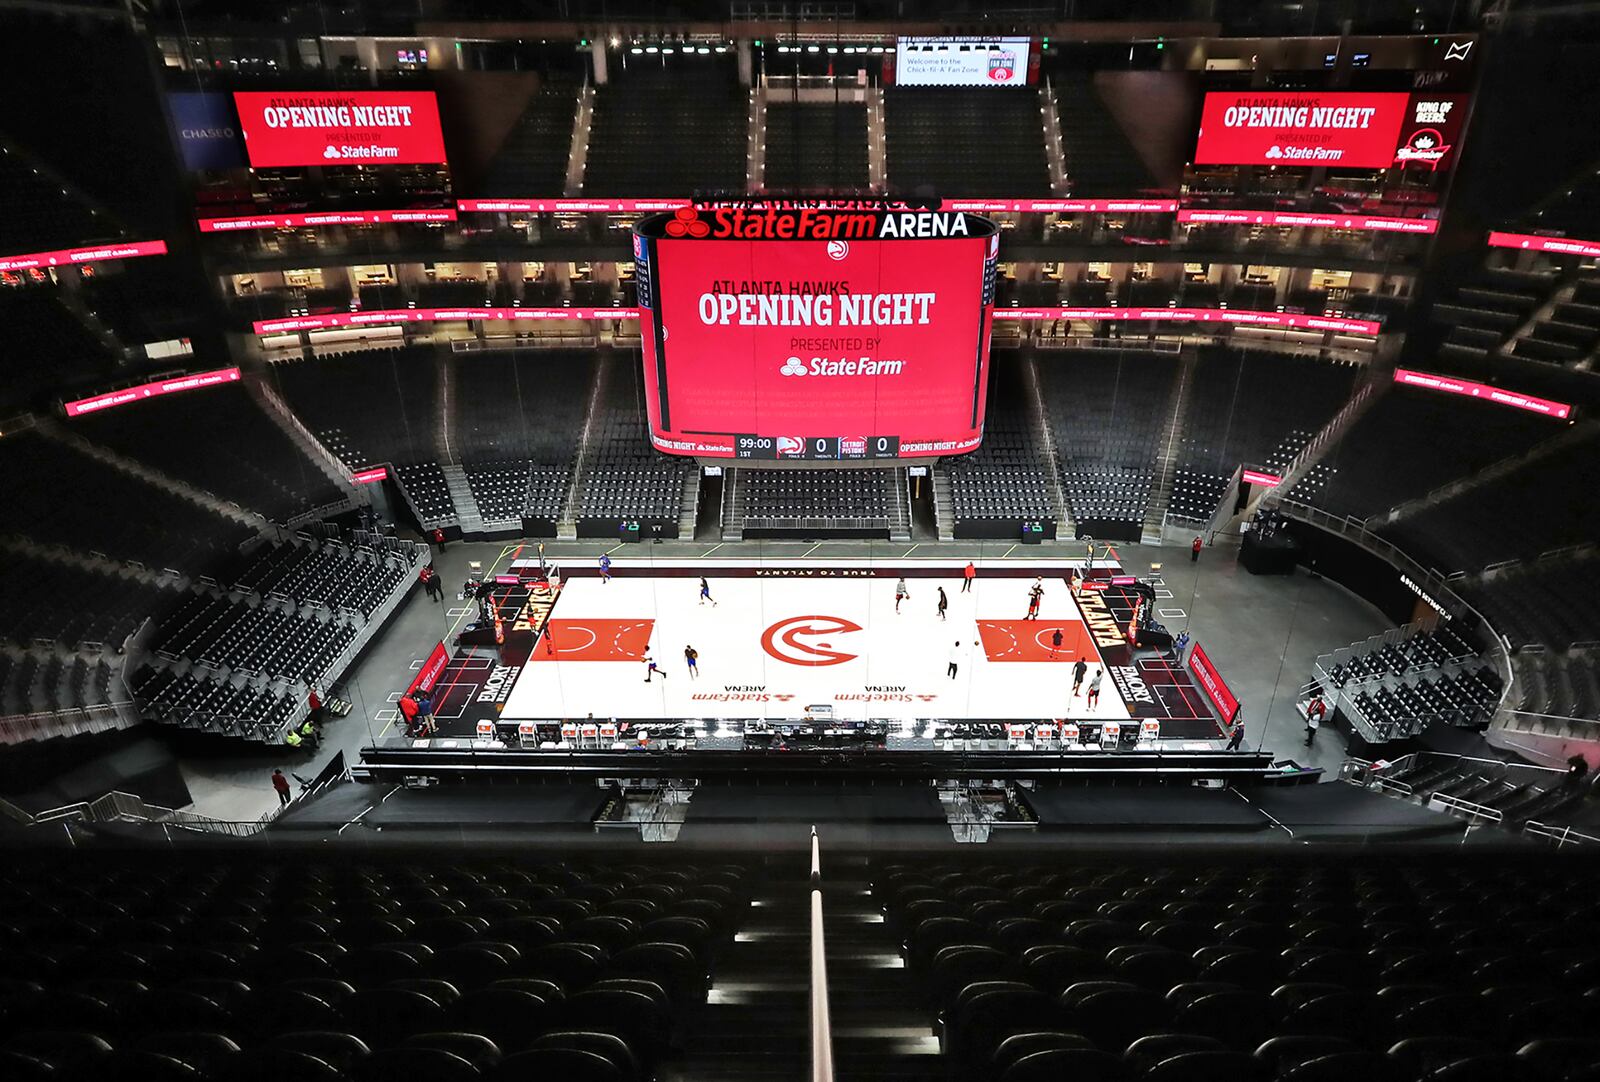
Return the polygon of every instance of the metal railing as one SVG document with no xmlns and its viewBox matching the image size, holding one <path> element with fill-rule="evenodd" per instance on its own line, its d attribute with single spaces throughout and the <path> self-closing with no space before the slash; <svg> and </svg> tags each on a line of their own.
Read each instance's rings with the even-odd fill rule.
<svg viewBox="0 0 1600 1082">
<path fill-rule="evenodd" d="M 812 1082 L 833 1082 L 834 1070 L 828 990 L 819 839 L 814 825 L 811 832 L 810 903 L 810 1045 Z"/>
<path fill-rule="evenodd" d="M 252 836 L 266 829 L 284 812 L 298 802 L 312 799 L 349 774 L 342 749 L 330 761 L 312 782 L 303 784 L 302 791 L 289 804 L 273 807 L 253 821 L 225 820 L 192 812 L 152 804 L 135 794 L 115 790 L 91 801 L 80 801 L 31 814 L 11 802 L 0 798 L 0 815 L 24 826 L 35 826 L 74 821 L 87 823 L 138 822 L 159 826 L 238 837 Z"/>
<path fill-rule="evenodd" d="M 1537 821 L 1530 821 L 1524 825 L 1522 833 L 1554 843 L 1558 848 L 1566 844 L 1577 844 L 1600 845 L 1600 838 L 1576 831 L 1567 826 L 1557 826 Z"/>
</svg>

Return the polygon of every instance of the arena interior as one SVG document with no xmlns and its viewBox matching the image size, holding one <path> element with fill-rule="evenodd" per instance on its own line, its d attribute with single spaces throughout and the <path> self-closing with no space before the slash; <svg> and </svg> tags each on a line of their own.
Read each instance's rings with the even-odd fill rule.
<svg viewBox="0 0 1600 1082">
<path fill-rule="evenodd" d="M 1572 1082 L 1600 1080 L 1600 140 L 1600 4 L 1592 0 L 1018 0 L 407 0 L 0 0 L 10 96 L 0 112 L 0 1076 L 16 1082 L 799 1082 Z"/>
</svg>

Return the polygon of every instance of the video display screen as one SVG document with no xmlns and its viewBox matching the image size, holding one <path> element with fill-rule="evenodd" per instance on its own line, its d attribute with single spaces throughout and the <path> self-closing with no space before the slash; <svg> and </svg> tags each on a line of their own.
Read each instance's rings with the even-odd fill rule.
<svg viewBox="0 0 1600 1082">
<path fill-rule="evenodd" d="M 234 99 L 250 165 L 256 168 L 351 164 L 365 165 L 442 163 L 447 160 L 435 95 L 424 91 L 235 92 Z"/>
<path fill-rule="evenodd" d="M 956 454 L 975 450 L 982 437 L 997 237 L 992 222 L 962 213 L 912 212 L 901 214 L 687 210 L 641 223 L 635 242 L 647 402 L 652 440 L 663 453 L 747 459 L 866 460 Z"/>
</svg>

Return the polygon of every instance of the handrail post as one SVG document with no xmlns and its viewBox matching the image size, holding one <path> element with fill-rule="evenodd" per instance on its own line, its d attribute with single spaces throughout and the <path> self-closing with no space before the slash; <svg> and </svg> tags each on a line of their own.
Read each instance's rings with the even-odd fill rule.
<svg viewBox="0 0 1600 1082">
<path fill-rule="evenodd" d="M 810 1033 L 812 1070 L 811 1075 L 812 1082 L 833 1082 L 834 1075 L 823 919 L 819 840 L 815 826 L 811 830 L 810 899 Z"/>
</svg>

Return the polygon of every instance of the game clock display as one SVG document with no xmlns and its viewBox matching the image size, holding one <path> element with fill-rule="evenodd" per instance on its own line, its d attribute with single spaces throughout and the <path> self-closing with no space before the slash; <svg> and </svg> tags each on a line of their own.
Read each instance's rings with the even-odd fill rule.
<svg viewBox="0 0 1600 1082">
<path fill-rule="evenodd" d="M 815 461 L 889 459 L 899 458 L 901 441 L 898 436 L 819 436 L 807 437 L 789 436 L 775 437 L 741 434 L 734 437 L 734 457 L 739 459 L 762 460 L 811 460 Z"/>
</svg>

